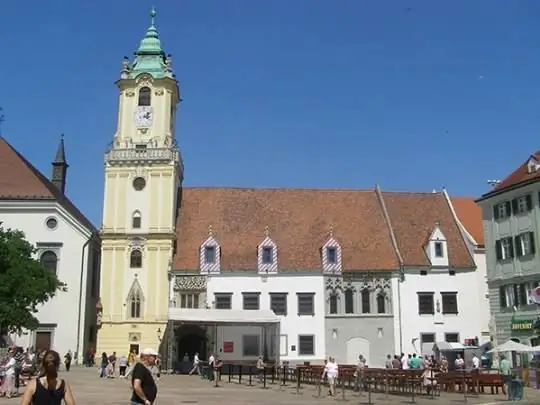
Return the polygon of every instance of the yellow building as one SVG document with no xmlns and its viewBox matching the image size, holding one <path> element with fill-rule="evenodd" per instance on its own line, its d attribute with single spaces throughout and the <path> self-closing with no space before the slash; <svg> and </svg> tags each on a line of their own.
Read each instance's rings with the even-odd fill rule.
<svg viewBox="0 0 540 405">
<path fill-rule="evenodd" d="M 120 78 L 117 83 L 119 90 L 118 126 L 110 147 L 105 155 L 105 186 L 102 228 L 101 297 L 101 324 L 98 332 L 97 353 L 127 353 L 129 349 L 158 348 L 167 324 L 169 287 L 169 273 L 172 260 L 175 237 L 175 217 L 178 189 L 183 173 L 182 161 L 175 142 L 175 116 L 180 97 L 178 83 L 172 70 L 172 60 L 163 52 L 154 21 L 155 13 L 152 9 L 151 23 L 135 54 L 134 61 L 124 58 Z"/>
</svg>

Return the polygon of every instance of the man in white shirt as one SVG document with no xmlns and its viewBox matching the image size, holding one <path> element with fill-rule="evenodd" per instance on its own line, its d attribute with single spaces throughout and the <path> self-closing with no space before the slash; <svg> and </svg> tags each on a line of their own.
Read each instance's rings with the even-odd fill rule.
<svg viewBox="0 0 540 405">
<path fill-rule="evenodd" d="M 404 354 L 403 355 L 401 359 L 402 367 L 403 370 L 407 370 L 410 369 L 409 361 L 409 357 Z"/>
<path fill-rule="evenodd" d="M 197 372 L 197 374 L 200 374 L 200 369 L 199 365 L 200 363 L 199 354 L 197 353 L 195 353 L 193 361 L 193 367 L 189 373 L 189 375 L 191 375 L 195 372 Z"/>
<path fill-rule="evenodd" d="M 455 369 L 456 370 L 461 370 L 465 369 L 465 363 L 463 359 L 460 354 L 457 354 L 457 357 L 454 363 Z"/>
<path fill-rule="evenodd" d="M 473 355 L 472 362 L 473 369 L 479 369 L 480 367 L 480 360 L 477 356 L 475 352 Z"/>
<path fill-rule="evenodd" d="M 331 356 L 325 366 L 321 379 L 324 379 L 324 375 L 326 375 L 328 380 L 329 388 L 329 392 L 330 396 L 335 396 L 335 382 L 339 375 L 339 370 L 334 358 Z"/>
</svg>

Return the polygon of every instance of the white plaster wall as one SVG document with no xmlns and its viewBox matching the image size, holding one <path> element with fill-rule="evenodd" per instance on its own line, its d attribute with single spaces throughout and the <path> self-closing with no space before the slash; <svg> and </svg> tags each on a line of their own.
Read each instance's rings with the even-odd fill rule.
<svg viewBox="0 0 540 405">
<path fill-rule="evenodd" d="M 240 276 L 223 274 L 216 276 L 208 276 L 207 293 L 209 304 L 213 302 L 215 293 L 233 293 L 232 302 L 232 309 L 243 309 L 242 292 L 260 292 L 260 309 L 270 309 L 270 293 L 288 293 L 287 310 L 287 316 L 280 316 L 280 336 L 287 335 L 287 349 L 281 347 L 280 352 L 288 354 L 280 356 L 281 360 L 298 361 L 324 360 L 325 352 L 325 321 L 324 284 L 322 275 L 277 275 L 273 276 L 245 275 Z M 233 341 L 235 353 L 220 353 L 224 361 L 235 359 L 252 359 L 242 357 L 242 335 L 260 333 L 260 327 L 249 327 L 224 327 L 218 335 L 218 348 L 225 341 Z M 297 316 L 297 293 L 315 293 L 314 300 L 314 316 Z M 298 335 L 315 335 L 315 354 L 311 356 L 298 356 Z M 296 351 L 291 350 L 293 345 L 296 346 Z M 279 340 L 284 341 L 283 337 Z"/>
<path fill-rule="evenodd" d="M 58 324 L 52 335 L 52 348 L 58 351 L 61 355 L 70 350 L 81 353 L 84 344 L 85 324 L 85 308 L 87 284 L 91 279 L 87 280 L 88 247 L 83 256 L 83 247 L 91 235 L 89 231 L 80 227 L 66 211 L 54 202 L 47 202 L 43 204 L 0 202 L 0 221 L 4 228 L 18 229 L 24 232 L 27 240 L 34 245 L 38 243 L 63 243 L 59 248 L 57 274 L 58 278 L 67 284 L 67 292 L 58 292 L 53 299 L 39 307 L 36 316 L 41 324 Z M 16 344 L 24 347 L 33 346 L 35 339 L 35 332 L 26 332 L 21 336 L 11 336 Z M 55 230 L 48 229 L 44 222 L 50 217 L 55 217 L 59 224 Z M 84 259 L 84 271 L 81 276 L 81 263 Z"/>
<path fill-rule="evenodd" d="M 477 267 L 476 273 L 477 279 L 478 291 L 477 295 L 481 330 L 481 335 L 478 335 L 480 345 L 481 344 L 486 343 L 490 341 L 490 333 L 489 326 L 491 314 L 489 302 L 489 291 L 487 281 L 487 269 L 485 249 L 477 249 L 474 253 L 474 260 Z"/>
<path fill-rule="evenodd" d="M 460 342 L 463 343 L 465 339 L 481 337 L 482 325 L 485 316 L 479 305 L 479 296 L 483 296 L 484 287 L 479 284 L 477 271 L 457 272 L 455 276 L 449 275 L 447 270 L 430 270 L 426 276 L 421 276 L 417 270 L 414 275 L 410 270 L 406 272 L 404 280 L 399 287 L 401 300 L 397 309 L 397 317 L 401 311 L 401 331 L 402 347 L 400 347 L 400 330 L 396 329 L 396 352 L 417 353 L 420 349 L 420 334 L 425 333 L 436 333 L 436 341 L 444 341 L 446 333 L 459 333 Z M 437 313 L 435 308 L 435 315 L 418 315 L 418 299 L 417 292 L 434 292 L 434 301 L 441 301 L 441 313 Z M 458 306 L 458 314 L 442 314 L 441 292 L 453 292 L 457 292 Z M 393 280 L 394 300 L 397 300 L 398 278 Z M 412 345 L 413 338 L 418 338 L 416 345 Z M 399 325 L 399 319 L 396 319 L 396 328 Z"/>
</svg>

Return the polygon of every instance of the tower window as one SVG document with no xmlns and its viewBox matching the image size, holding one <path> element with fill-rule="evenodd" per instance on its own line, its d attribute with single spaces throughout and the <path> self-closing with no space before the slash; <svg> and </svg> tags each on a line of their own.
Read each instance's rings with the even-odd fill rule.
<svg viewBox="0 0 540 405">
<path fill-rule="evenodd" d="M 206 246 L 204 252 L 204 259 L 206 264 L 214 264 L 216 260 L 216 247 L 214 246 Z"/>
<path fill-rule="evenodd" d="M 130 304 L 129 313 L 129 317 L 132 318 L 141 318 L 141 294 L 139 289 L 133 288 L 129 296 L 129 306 Z"/>
<path fill-rule="evenodd" d="M 269 246 L 265 246 L 262 250 L 262 263 L 265 264 L 272 264 L 273 262 L 273 247 Z"/>
<path fill-rule="evenodd" d="M 55 252 L 51 251 L 45 251 L 41 256 L 40 261 L 43 267 L 47 270 L 56 273 L 57 271 L 58 258 Z"/>
<path fill-rule="evenodd" d="M 132 228 L 137 229 L 141 228 L 141 215 L 139 211 L 135 211 L 132 218 Z"/>
<path fill-rule="evenodd" d="M 151 89 L 148 87 L 143 87 L 139 90 L 138 105 L 139 106 L 150 106 L 151 104 Z"/>
<path fill-rule="evenodd" d="M 130 255 L 130 268 L 141 268 L 142 266 L 142 252 L 139 250 L 133 250 Z"/>
<path fill-rule="evenodd" d="M 327 250 L 327 258 L 328 264 L 337 264 L 337 251 L 336 247 L 328 247 Z"/>
</svg>

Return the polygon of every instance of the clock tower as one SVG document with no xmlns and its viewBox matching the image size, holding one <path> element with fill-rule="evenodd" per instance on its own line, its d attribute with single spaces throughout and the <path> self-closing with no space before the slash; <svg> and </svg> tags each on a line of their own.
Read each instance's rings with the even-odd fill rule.
<svg viewBox="0 0 540 405">
<path fill-rule="evenodd" d="M 105 155 L 105 183 L 103 217 L 101 230 L 102 242 L 101 267 L 101 301 L 97 309 L 101 322 L 98 328 L 97 354 L 103 352 L 124 354 L 131 350 L 138 350 L 148 347 L 158 349 L 167 322 L 168 310 L 168 274 L 172 261 L 175 236 L 176 207 L 179 187 L 183 177 L 183 166 L 180 153 L 176 145 L 175 132 L 176 109 L 180 99 L 179 85 L 172 70 L 172 58 L 163 51 L 155 23 L 156 11 L 151 9 L 151 23 L 132 60 L 125 57 L 117 84 L 119 91 L 118 125 L 114 137 Z"/>
</svg>

